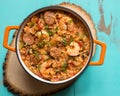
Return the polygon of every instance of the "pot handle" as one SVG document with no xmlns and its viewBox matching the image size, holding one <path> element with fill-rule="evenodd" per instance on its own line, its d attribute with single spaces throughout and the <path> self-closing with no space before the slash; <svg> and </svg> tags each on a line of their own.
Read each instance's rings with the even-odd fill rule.
<svg viewBox="0 0 120 96">
<path fill-rule="evenodd" d="M 14 29 L 18 30 L 19 28 L 19 26 L 7 26 L 5 30 L 3 44 L 3 46 L 9 50 L 16 52 L 14 51 L 16 51 L 14 47 L 8 45 L 8 38 L 10 30 Z M 97 40 L 94 40 L 94 44 L 95 43 L 101 46 L 102 48 L 100 56 L 100 60 L 96 62 L 91 61 L 89 65 L 101 65 L 104 61 L 104 59 L 106 51 L 106 44 Z"/>
<path fill-rule="evenodd" d="M 106 50 L 106 44 L 100 41 L 96 40 L 94 40 L 94 44 L 95 43 L 101 46 L 101 50 L 100 57 L 99 61 L 95 62 L 91 61 L 89 65 L 102 65 L 104 61 Z"/>
<path fill-rule="evenodd" d="M 7 26 L 5 30 L 3 43 L 3 46 L 9 50 L 16 52 L 14 51 L 16 51 L 14 47 L 10 46 L 8 43 L 8 39 L 10 30 L 14 29 L 18 30 L 19 28 L 19 26 Z"/>
</svg>

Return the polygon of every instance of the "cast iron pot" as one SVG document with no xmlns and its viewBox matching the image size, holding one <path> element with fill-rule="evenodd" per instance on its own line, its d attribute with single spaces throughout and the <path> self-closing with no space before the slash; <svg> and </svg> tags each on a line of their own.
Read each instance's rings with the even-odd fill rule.
<svg viewBox="0 0 120 96">
<path fill-rule="evenodd" d="M 90 28 L 89 27 L 87 24 L 87 22 L 78 14 L 72 10 L 69 9 L 64 7 L 58 6 L 50 6 L 42 8 L 41 8 L 37 10 L 32 13 L 27 17 L 24 20 L 20 26 L 7 26 L 5 31 L 3 45 L 4 47 L 12 51 L 16 52 L 17 56 L 18 59 L 20 63 L 26 72 L 32 76 L 34 78 L 40 81 L 51 84 L 58 84 L 68 82 L 74 79 L 83 72 L 88 65 L 88 64 L 93 65 L 99 65 L 103 63 L 104 61 L 105 54 L 106 48 L 106 44 L 97 40 L 93 40 L 93 39 Z M 81 70 L 75 75 L 70 78 L 67 79 L 62 81 L 52 82 L 41 78 L 30 71 L 26 66 L 22 60 L 20 55 L 19 48 L 19 41 L 20 35 L 24 27 L 30 18 L 37 14 L 48 10 L 51 10 L 49 11 L 55 10 L 59 10 L 70 13 L 80 20 L 81 20 L 83 24 L 84 24 L 87 29 L 90 36 L 90 40 L 91 46 L 89 56 L 89 58 L 87 62 Z M 101 46 L 102 48 L 100 56 L 100 60 L 97 62 L 90 62 L 90 61 L 92 57 L 93 49 L 93 44 L 95 43 Z M 15 48 L 11 46 L 8 45 L 8 39 L 10 30 L 11 30 L 14 29 L 18 30 L 15 43 Z"/>
</svg>

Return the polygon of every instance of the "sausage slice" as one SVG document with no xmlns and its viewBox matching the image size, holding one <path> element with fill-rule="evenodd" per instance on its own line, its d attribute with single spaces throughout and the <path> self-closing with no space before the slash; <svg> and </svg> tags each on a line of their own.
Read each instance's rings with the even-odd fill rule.
<svg viewBox="0 0 120 96">
<path fill-rule="evenodd" d="M 51 47 L 49 51 L 50 52 L 50 56 L 51 56 L 56 59 L 60 57 L 59 56 L 61 55 L 61 50 L 60 49 L 55 47 Z"/>
<path fill-rule="evenodd" d="M 55 19 L 55 14 L 53 12 L 49 11 L 48 11 L 44 13 L 44 17 L 45 23 L 49 24 L 47 25 L 52 25 L 54 23 Z"/>
<path fill-rule="evenodd" d="M 34 43 L 34 39 L 32 35 L 27 33 L 26 32 L 23 36 L 23 41 L 29 45 L 30 45 Z"/>
</svg>

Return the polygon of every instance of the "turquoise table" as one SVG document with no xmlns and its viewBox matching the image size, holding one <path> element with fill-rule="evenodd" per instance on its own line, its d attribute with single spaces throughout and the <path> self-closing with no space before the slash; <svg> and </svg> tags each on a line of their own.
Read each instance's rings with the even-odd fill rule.
<svg viewBox="0 0 120 96">
<path fill-rule="evenodd" d="M 118 0 L 0 0 L 0 96 L 14 96 L 7 89 L 3 84 L 3 64 L 5 56 L 7 52 L 7 50 L 2 46 L 4 31 L 6 26 L 9 25 L 18 25 L 22 22 L 24 18 L 37 9 L 43 7 L 50 5 L 58 4 L 64 1 L 65 2 L 75 3 L 75 4 L 79 5 L 87 11 L 91 16 L 95 24 L 97 31 L 98 40 L 105 42 L 107 44 L 107 48 L 105 60 L 104 64 L 101 66 L 88 66 L 87 68 L 82 75 L 78 78 L 76 82 L 69 87 L 60 92 L 57 93 L 53 95 L 56 96 L 120 96 L 120 10 L 119 12 L 120 6 L 120 1 Z M 100 51 L 100 47 L 97 47 L 96 53 L 93 59 L 94 61 L 98 60 Z M 9 42 L 12 38 L 13 33 L 12 35 L 11 33 L 9 40 Z"/>
</svg>

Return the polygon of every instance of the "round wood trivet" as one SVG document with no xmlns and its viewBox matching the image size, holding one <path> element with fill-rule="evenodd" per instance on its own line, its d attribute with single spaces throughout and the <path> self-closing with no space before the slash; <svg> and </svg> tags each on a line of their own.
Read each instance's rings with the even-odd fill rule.
<svg viewBox="0 0 120 96">
<path fill-rule="evenodd" d="M 4 64 L 3 71 L 4 69 L 4 83 L 7 87 L 9 91 L 10 90 L 12 93 L 22 96 L 47 96 L 63 89 L 71 85 L 75 80 L 70 81 L 67 83 L 56 85 L 54 85 L 46 84 L 37 80 L 33 78 L 25 72 L 25 71 L 21 66 L 18 60 L 15 52 L 9 51 L 8 50 Z M 95 39 L 97 38 L 96 35 L 96 31 L 94 25 L 90 16 L 87 12 L 80 7 L 75 5 L 75 4 L 66 3 L 62 3 L 59 5 L 57 6 L 63 6 L 71 9 L 79 13 L 87 22 L 89 26 L 92 31 L 93 38 Z M 15 37 L 17 36 L 14 36 L 12 42 L 11 41 L 11 46 L 14 46 L 15 42 Z M 94 49 L 93 56 L 95 52 L 95 46 Z"/>
</svg>

